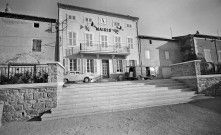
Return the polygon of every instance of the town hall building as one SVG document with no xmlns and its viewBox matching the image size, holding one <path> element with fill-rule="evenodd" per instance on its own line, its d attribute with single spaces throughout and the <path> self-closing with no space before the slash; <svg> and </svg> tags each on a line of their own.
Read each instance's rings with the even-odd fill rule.
<svg viewBox="0 0 221 135">
<path fill-rule="evenodd" d="M 59 34 L 60 56 L 60 60 L 65 67 L 66 72 L 69 71 L 77 71 L 80 73 L 93 73 L 103 78 L 111 78 L 115 79 L 126 72 L 126 66 L 133 66 L 138 65 L 139 61 L 138 46 L 138 29 L 137 25 L 139 18 L 126 15 L 119 14 L 103 11 L 91 9 L 58 3 Z"/>
</svg>

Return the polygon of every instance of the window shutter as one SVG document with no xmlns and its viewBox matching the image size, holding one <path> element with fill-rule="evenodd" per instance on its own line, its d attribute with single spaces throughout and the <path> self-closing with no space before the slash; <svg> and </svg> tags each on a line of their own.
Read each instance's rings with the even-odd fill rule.
<svg viewBox="0 0 221 135">
<path fill-rule="evenodd" d="M 126 72 L 126 60 L 122 60 L 123 72 Z"/>
<path fill-rule="evenodd" d="M 117 69 L 117 63 L 116 59 L 113 59 L 113 73 L 116 73 Z"/>
<path fill-rule="evenodd" d="M 86 73 L 87 67 L 87 60 L 85 59 L 83 59 L 83 73 Z"/>
<path fill-rule="evenodd" d="M 97 73 L 97 59 L 94 59 L 94 73 Z"/>
<path fill-rule="evenodd" d="M 134 60 L 134 63 L 136 67 L 137 65 L 137 60 Z"/>
<path fill-rule="evenodd" d="M 77 62 L 77 72 L 78 70 L 81 74 L 81 61 L 78 57 Z"/>
</svg>

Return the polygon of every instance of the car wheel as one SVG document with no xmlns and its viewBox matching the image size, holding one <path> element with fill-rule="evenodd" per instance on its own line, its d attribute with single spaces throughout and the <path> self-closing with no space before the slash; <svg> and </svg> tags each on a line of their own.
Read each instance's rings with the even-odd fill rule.
<svg viewBox="0 0 221 135">
<path fill-rule="evenodd" d="M 64 79 L 64 83 L 68 83 L 69 82 L 68 79 Z"/>
<path fill-rule="evenodd" d="M 89 83 L 90 81 L 89 77 L 85 77 L 84 79 L 84 83 Z"/>
</svg>

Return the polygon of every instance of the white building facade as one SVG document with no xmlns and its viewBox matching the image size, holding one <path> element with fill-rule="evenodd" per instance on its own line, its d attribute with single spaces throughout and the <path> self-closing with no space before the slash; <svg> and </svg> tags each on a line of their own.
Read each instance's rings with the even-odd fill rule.
<svg viewBox="0 0 221 135">
<path fill-rule="evenodd" d="M 124 74 L 126 71 L 126 66 L 130 65 L 130 66 L 139 64 L 138 43 L 138 33 L 137 24 L 139 18 L 125 15 L 118 14 L 102 11 L 68 5 L 58 3 L 58 12 L 59 28 L 60 60 L 66 68 L 66 71 L 78 71 L 81 73 L 93 73 L 99 75 L 103 78 L 118 78 L 118 76 Z"/>
</svg>

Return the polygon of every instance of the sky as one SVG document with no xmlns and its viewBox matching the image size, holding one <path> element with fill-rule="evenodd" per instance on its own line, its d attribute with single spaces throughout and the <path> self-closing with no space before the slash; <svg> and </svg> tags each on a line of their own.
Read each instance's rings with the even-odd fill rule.
<svg viewBox="0 0 221 135">
<path fill-rule="evenodd" d="M 139 17 L 138 27 L 139 31 L 139 35 L 143 35 L 150 36 L 170 38 L 176 36 L 180 36 L 190 34 L 195 34 L 197 30 L 202 34 L 218 36 L 221 36 L 221 0 L 0 0 L 0 11 L 4 11 L 7 3 L 9 3 L 13 13 L 25 14 L 58 19 L 57 18 L 58 11 L 57 6 L 57 2 L 83 7 L 106 11 L 121 14 Z"/>
</svg>

